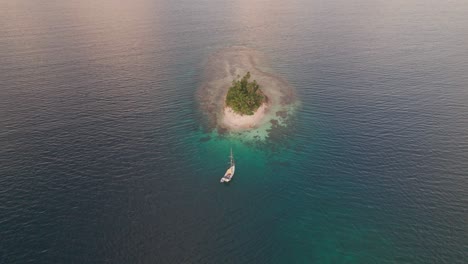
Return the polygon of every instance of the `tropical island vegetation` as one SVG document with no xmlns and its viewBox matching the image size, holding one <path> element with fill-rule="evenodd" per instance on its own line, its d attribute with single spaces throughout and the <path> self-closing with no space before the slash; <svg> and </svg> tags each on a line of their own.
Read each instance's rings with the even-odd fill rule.
<svg viewBox="0 0 468 264">
<path fill-rule="evenodd" d="M 233 80 L 232 85 L 229 89 L 226 98 L 226 106 L 230 107 L 235 113 L 242 115 L 253 115 L 266 99 L 264 95 L 256 81 L 254 79 L 251 83 L 249 80 L 251 76 L 249 71 L 247 74 L 239 80 L 239 76 Z"/>
</svg>

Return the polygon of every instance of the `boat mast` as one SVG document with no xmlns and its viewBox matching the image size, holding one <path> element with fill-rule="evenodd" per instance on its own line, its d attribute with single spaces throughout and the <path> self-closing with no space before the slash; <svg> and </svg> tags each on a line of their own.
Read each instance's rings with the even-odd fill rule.
<svg viewBox="0 0 468 264">
<path fill-rule="evenodd" d="M 231 148 L 231 153 L 230 158 L 231 168 L 233 165 L 233 160 L 232 147 Z"/>
</svg>

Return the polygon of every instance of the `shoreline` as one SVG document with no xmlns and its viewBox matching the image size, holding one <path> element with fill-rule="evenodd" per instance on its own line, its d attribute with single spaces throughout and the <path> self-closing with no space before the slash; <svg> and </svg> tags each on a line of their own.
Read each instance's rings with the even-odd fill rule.
<svg viewBox="0 0 468 264">
<path fill-rule="evenodd" d="M 241 115 L 234 112 L 231 108 L 226 106 L 223 111 L 222 124 L 227 127 L 233 130 L 238 130 L 251 129 L 257 127 L 265 117 L 268 111 L 268 107 L 266 103 L 263 103 L 255 112 L 253 115 Z"/>
</svg>

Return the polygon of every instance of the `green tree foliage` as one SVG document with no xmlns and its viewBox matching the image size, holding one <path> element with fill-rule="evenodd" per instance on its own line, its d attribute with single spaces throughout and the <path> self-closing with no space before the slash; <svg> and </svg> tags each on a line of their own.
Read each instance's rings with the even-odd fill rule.
<svg viewBox="0 0 468 264">
<path fill-rule="evenodd" d="M 250 77 L 250 72 L 247 72 L 247 74 L 239 80 L 233 80 L 232 85 L 229 89 L 227 94 L 226 101 L 226 105 L 233 109 L 237 113 L 243 115 L 253 115 L 256 110 L 260 107 L 264 100 L 264 96 L 259 86 L 256 81 L 249 82 Z"/>
</svg>

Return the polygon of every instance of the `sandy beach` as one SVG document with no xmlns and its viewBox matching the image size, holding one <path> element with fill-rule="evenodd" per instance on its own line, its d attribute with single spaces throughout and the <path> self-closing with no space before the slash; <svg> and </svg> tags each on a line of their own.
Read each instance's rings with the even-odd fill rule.
<svg viewBox="0 0 468 264">
<path fill-rule="evenodd" d="M 267 106 L 264 102 L 257 110 L 253 115 L 240 115 L 234 112 L 231 108 L 227 107 L 224 108 L 222 123 L 223 126 L 230 128 L 234 130 L 238 130 L 251 129 L 256 127 L 264 119 L 267 112 Z"/>
</svg>

